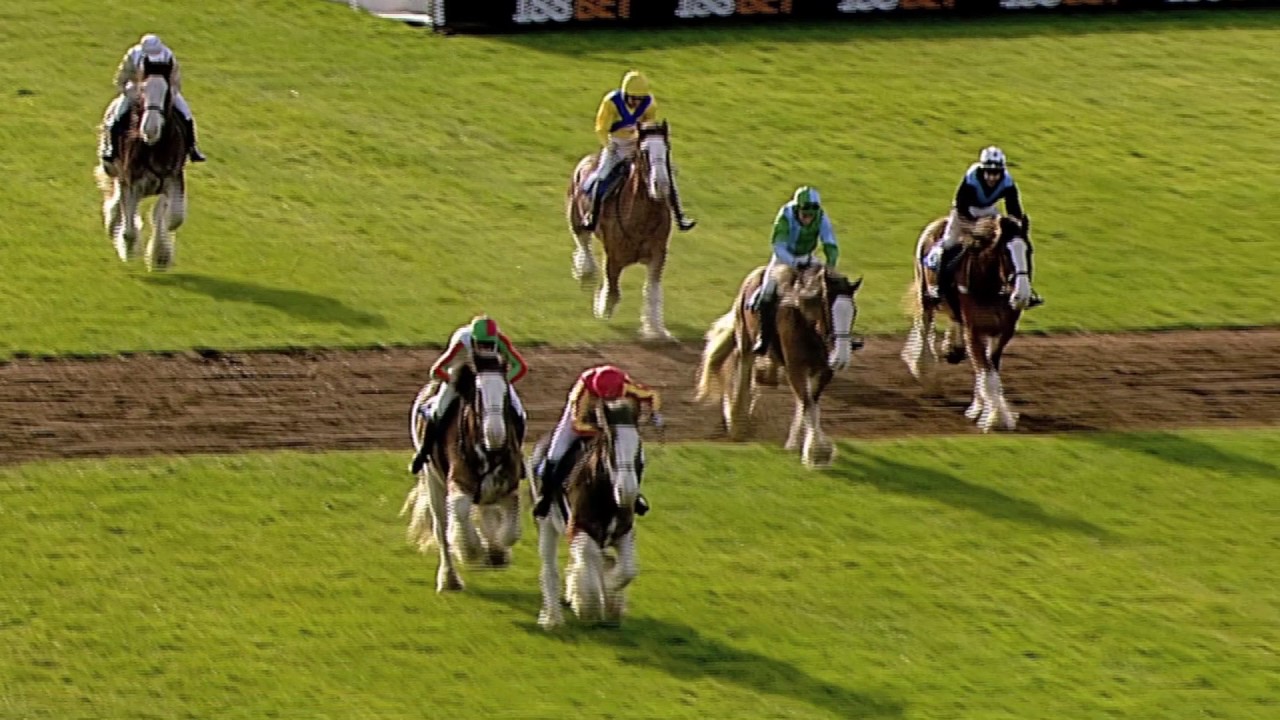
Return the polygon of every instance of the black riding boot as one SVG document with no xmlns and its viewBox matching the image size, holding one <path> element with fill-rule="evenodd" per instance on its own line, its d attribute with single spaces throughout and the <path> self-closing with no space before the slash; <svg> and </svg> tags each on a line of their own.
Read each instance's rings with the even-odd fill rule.
<svg viewBox="0 0 1280 720">
<path fill-rule="evenodd" d="M 100 158 L 103 163 L 109 165 L 115 162 L 118 155 L 119 139 L 124 130 L 124 126 L 128 118 L 127 112 L 123 117 L 115 118 L 104 134 L 104 144 L 101 150 Z"/>
<path fill-rule="evenodd" d="M 1032 288 L 1027 305 L 1028 309 L 1042 305 L 1046 302 L 1043 297 Z"/>
<path fill-rule="evenodd" d="M 650 509 L 650 505 L 649 503 L 643 494 L 638 494 L 634 506 L 634 511 L 636 515 L 643 516 L 648 513 Z"/>
<path fill-rule="evenodd" d="M 685 215 L 680 198 L 677 186 L 673 180 L 671 184 L 670 198 L 679 230 L 683 232 L 686 232 L 696 227 L 697 221 Z"/>
<path fill-rule="evenodd" d="M 753 349 L 753 354 L 761 356 L 767 355 L 776 338 L 776 312 L 773 300 L 760 302 L 758 312 L 759 326 L 759 335 Z"/>
<path fill-rule="evenodd" d="M 591 207 L 588 215 L 584 220 L 583 229 L 586 231 L 593 231 L 597 228 L 599 215 L 601 208 L 604 193 L 603 180 L 597 180 L 596 185 L 592 188 Z"/>
<path fill-rule="evenodd" d="M 421 472 L 428 460 L 434 445 L 434 430 L 435 422 L 432 420 L 427 420 L 424 430 L 424 436 L 420 447 L 414 457 L 409 468 L 411 474 L 416 475 Z"/>
<path fill-rule="evenodd" d="M 532 511 L 535 518 L 547 518 L 553 504 L 559 496 L 561 489 L 561 481 L 559 477 L 559 462 L 546 460 L 539 476 L 539 499 Z"/>
<path fill-rule="evenodd" d="M 191 142 L 190 148 L 188 154 L 191 162 L 195 163 L 204 162 L 208 160 L 198 148 L 198 144 L 196 136 L 194 118 L 185 118 L 186 131 Z"/>
</svg>

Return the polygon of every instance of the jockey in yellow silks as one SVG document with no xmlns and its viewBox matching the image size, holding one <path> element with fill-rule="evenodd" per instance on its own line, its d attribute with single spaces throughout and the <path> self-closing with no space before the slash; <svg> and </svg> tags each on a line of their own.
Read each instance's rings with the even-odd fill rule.
<svg viewBox="0 0 1280 720">
<path fill-rule="evenodd" d="M 633 159 L 638 147 L 638 124 L 643 123 L 660 122 L 656 104 L 647 77 L 638 71 L 632 70 L 625 74 L 619 88 L 611 90 L 603 97 L 596 114 L 595 131 L 603 147 L 597 167 L 584 184 L 584 191 L 591 193 L 592 205 L 584 226 L 584 230 L 595 230 L 608 177 L 621 161 Z M 680 230 L 687 231 L 695 227 L 696 221 L 685 217 L 680 201 L 673 172 L 671 180 L 671 201 Z"/>
<path fill-rule="evenodd" d="M 127 49 L 116 71 L 115 84 L 120 94 L 120 100 L 115 103 L 115 114 L 107 118 L 107 130 L 104 134 L 100 157 L 104 165 L 113 164 L 118 151 L 115 140 L 123 130 L 122 124 L 128 120 L 132 103 L 135 99 L 137 83 L 150 75 L 162 75 L 167 79 L 174 107 L 182 117 L 186 125 L 186 133 L 190 141 L 189 157 L 192 162 L 203 162 L 207 159 L 197 147 L 194 118 L 181 90 L 181 70 L 175 55 L 154 33 L 141 36 L 139 42 Z"/>
</svg>

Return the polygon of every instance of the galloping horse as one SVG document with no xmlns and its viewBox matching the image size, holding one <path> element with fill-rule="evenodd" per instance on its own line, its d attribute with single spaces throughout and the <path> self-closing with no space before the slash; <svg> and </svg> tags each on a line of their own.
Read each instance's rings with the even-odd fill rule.
<svg viewBox="0 0 1280 720">
<path fill-rule="evenodd" d="M 184 122 L 175 107 L 167 78 L 157 74 L 144 77 L 135 87 L 141 98 L 132 103 L 127 130 L 118 144 L 118 158 L 111 167 L 95 167 L 94 175 L 104 196 L 103 211 L 105 227 L 121 260 L 126 261 L 137 253 L 137 244 L 141 229 L 139 206 L 142 199 L 154 195 L 159 196 L 152 214 L 152 234 L 146 248 L 146 263 L 150 269 L 166 269 L 172 264 L 174 250 L 172 233 L 183 224 L 186 216 L 185 166 L 191 142 L 184 129 Z M 117 103 L 125 100 L 119 96 L 107 109 L 100 133 L 111 133 L 111 118 L 115 117 Z"/>
<path fill-rule="evenodd" d="M 643 446 L 637 426 L 640 405 L 631 398 L 603 402 L 597 409 L 598 434 L 586 442 L 576 443 L 562 462 L 572 463 L 562 494 L 556 494 L 547 517 L 537 519 L 541 564 L 540 583 L 543 602 L 538 621 L 545 629 L 563 624 L 560 604 L 557 553 L 560 536 L 568 534 L 570 557 L 565 595 L 578 618 L 588 622 L 619 622 L 625 609 L 625 589 L 638 573 L 635 551 L 634 508 L 644 467 Z M 540 440 L 533 450 L 530 465 L 536 468 L 543 462 L 550 439 L 549 435 Z M 552 488 L 530 488 L 537 493 L 557 492 Z M 616 551 L 616 558 L 605 554 L 610 547 Z"/>
<path fill-rule="evenodd" d="M 1003 350 L 1016 332 L 1017 323 L 1030 298 L 1030 266 L 1031 246 L 1020 223 L 1010 217 L 991 217 L 978 220 L 971 234 L 961 240 L 958 260 L 949 252 L 942 262 L 954 264 L 953 282 L 941 288 L 943 311 L 952 323 L 940 343 L 935 323 L 937 308 L 924 295 L 925 279 L 921 259 L 942 236 L 947 221 L 945 217 L 927 224 L 917 241 L 914 259 L 915 279 L 908 292 L 914 323 L 900 355 L 913 375 L 929 390 L 937 389 L 935 373 L 938 358 L 944 355 L 951 364 L 960 363 L 967 353 L 974 372 L 974 397 L 964 414 L 986 432 L 997 425 L 1012 431 L 1019 416 L 1008 407 L 999 371 Z"/>
<path fill-rule="evenodd" d="M 620 163 L 611 178 L 599 178 L 598 182 L 612 183 L 602 203 L 594 234 L 601 239 L 605 257 L 605 274 L 595 298 L 594 313 L 597 318 L 610 319 L 620 298 L 619 281 L 622 271 L 631 264 L 642 263 L 647 266 L 641 322 L 641 337 L 652 340 L 672 339 L 664 321 L 662 281 L 672 224 L 672 184 L 668 124 L 664 122 L 639 124 L 639 151 L 634 163 Z M 592 245 L 593 232 L 585 229 L 583 219 L 591 210 L 590 194 L 582 191 L 582 184 L 598 163 L 598 153 L 584 157 L 577 165 L 567 190 L 566 215 L 576 243 L 571 274 L 588 288 L 594 284 L 598 273 Z"/>
<path fill-rule="evenodd" d="M 863 280 L 853 282 L 817 263 L 799 270 L 778 266 L 780 298 L 777 309 L 777 341 L 773 344 L 768 357 L 757 360 L 751 351 L 760 328 L 756 313 L 748 307 L 750 297 L 762 283 L 764 267 L 755 268 L 744 280 L 731 310 L 715 321 L 708 332 L 699 372 L 697 399 L 708 399 L 718 395 L 722 404 L 724 421 L 732 439 L 739 440 L 747 435 L 749 418 L 762 384 L 776 385 L 777 368 L 783 369 L 795 398 L 795 411 L 785 448 L 796 450 L 803 431 L 802 461 L 808 466 L 828 464 L 834 457 L 834 444 L 821 432 L 819 398 L 835 372 L 847 366 L 852 350 L 862 345 L 853 343 L 850 333 L 857 313 L 854 297 Z M 760 372 L 752 372 L 758 361 Z"/>
<path fill-rule="evenodd" d="M 440 561 L 437 577 L 437 591 L 463 589 L 463 583 L 454 566 L 454 557 L 460 562 L 485 561 L 489 566 L 504 567 L 510 562 L 510 549 L 520 536 L 518 482 L 525 473 L 520 450 L 524 431 L 523 422 L 510 403 L 505 363 L 497 354 L 476 354 L 474 368 L 464 365 L 454 383 L 459 397 L 439 421 L 438 440 L 427 463 L 405 501 L 401 514 L 412 507 L 408 536 L 425 553 L 432 543 L 439 546 Z M 434 389 L 429 385 L 419 392 L 411 408 L 410 429 L 415 449 L 420 448 L 424 431 L 424 408 Z"/>
</svg>

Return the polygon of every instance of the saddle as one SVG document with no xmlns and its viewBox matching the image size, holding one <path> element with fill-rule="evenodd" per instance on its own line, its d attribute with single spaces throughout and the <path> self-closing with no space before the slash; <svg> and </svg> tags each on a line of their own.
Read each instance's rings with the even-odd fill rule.
<svg viewBox="0 0 1280 720">
<path fill-rule="evenodd" d="M 603 186 L 602 202 L 617 193 L 631 173 L 634 163 L 629 159 L 624 159 L 616 164 L 607 176 L 596 180 L 597 186 Z M 590 210 L 591 193 L 586 190 L 586 181 L 595 173 L 593 169 L 578 187 L 579 200 L 586 203 L 586 209 Z"/>
</svg>

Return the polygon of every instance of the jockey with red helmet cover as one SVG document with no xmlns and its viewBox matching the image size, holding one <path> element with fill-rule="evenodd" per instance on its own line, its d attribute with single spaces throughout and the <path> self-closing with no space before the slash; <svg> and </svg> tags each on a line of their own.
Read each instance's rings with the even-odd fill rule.
<svg viewBox="0 0 1280 720">
<path fill-rule="evenodd" d="M 434 435 L 438 422 L 458 396 L 454 384 L 459 370 L 466 365 L 474 367 L 473 356 L 483 353 L 502 355 L 506 361 L 511 404 L 522 420 L 527 417 L 514 385 L 526 375 L 528 368 L 524 359 L 491 317 L 481 314 L 455 330 L 445 351 L 432 366 L 430 371 L 431 383 L 436 386 L 430 399 L 422 404 L 420 411 L 426 421 L 423 441 L 410 467 L 412 473 L 417 474 L 426 462 L 434 445 Z"/>
<path fill-rule="evenodd" d="M 138 42 L 127 49 L 116 71 L 115 84 L 120 94 L 118 100 L 111 106 L 114 112 L 108 111 L 100 157 L 105 166 L 115 162 L 118 151 L 116 140 L 124 130 L 123 125 L 129 117 L 131 104 L 137 100 L 138 82 L 150 75 L 163 75 L 167 79 L 173 106 L 183 118 L 190 141 L 189 159 L 193 162 L 202 162 L 206 159 L 197 146 L 194 118 L 189 106 L 181 92 L 181 71 L 176 57 L 169 47 L 155 34 L 148 33 L 142 36 Z"/>
<path fill-rule="evenodd" d="M 533 513 L 538 517 L 545 516 L 567 469 L 560 467 L 561 461 L 576 441 L 594 436 L 601 430 L 594 421 L 596 408 L 599 402 L 616 400 L 627 397 L 649 406 L 652 424 L 662 427 L 661 400 L 657 392 L 633 379 L 628 373 L 613 365 L 606 364 L 589 368 L 581 373 L 569 393 L 568 400 L 559 422 L 552 433 L 542 469 L 539 474 L 542 499 Z M 649 506 L 643 495 L 638 495 L 635 510 L 640 516 L 648 512 Z"/>
</svg>

